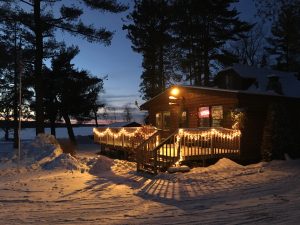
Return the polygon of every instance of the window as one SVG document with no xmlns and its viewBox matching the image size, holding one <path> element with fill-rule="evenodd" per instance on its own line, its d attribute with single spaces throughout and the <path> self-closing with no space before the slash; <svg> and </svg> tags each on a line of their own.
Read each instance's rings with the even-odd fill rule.
<svg viewBox="0 0 300 225">
<path fill-rule="evenodd" d="M 170 117 L 170 113 L 169 111 L 166 111 L 162 112 L 156 113 L 156 127 L 159 129 L 167 130 L 170 129 L 171 122 Z"/>
<path fill-rule="evenodd" d="M 187 111 L 183 111 L 181 114 L 180 122 L 179 127 L 184 128 L 188 126 L 187 113 Z"/>
<path fill-rule="evenodd" d="M 170 113 L 169 111 L 165 111 L 164 113 L 163 111 L 163 130 L 169 130 L 170 128 L 171 121 L 170 118 Z"/>
<path fill-rule="evenodd" d="M 198 114 L 199 114 L 198 116 L 200 120 L 199 123 L 200 121 L 200 127 L 209 127 L 210 125 L 210 111 L 209 107 L 200 107 L 199 110 Z"/>
<path fill-rule="evenodd" d="M 200 107 L 198 112 L 199 124 L 200 127 L 211 127 L 209 126 L 216 127 L 220 127 L 223 119 L 223 106 L 210 106 L 212 107 L 206 106 L 208 107 Z"/>
<path fill-rule="evenodd" d="M 156 113 L 156 126 L 158 129 L 162 129 L 162 113 Z"/>
<path fill-rule="evenodd" d="M 212 106 L 211 109 L 212 126 L 213 127 L 221 127 L 221 123 L 223 118 L 223 107 L 221 106 Z"/>
</svg>

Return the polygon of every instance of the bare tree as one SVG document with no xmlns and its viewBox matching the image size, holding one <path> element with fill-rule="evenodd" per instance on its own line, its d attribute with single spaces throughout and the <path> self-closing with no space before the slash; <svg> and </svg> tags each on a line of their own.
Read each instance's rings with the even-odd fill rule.
<svg viewBox="0 0 300 225">
<path fill-rule="evenodd" d="M 123 110 L 124 114 L 124 120 L 128 122 L 130 122 L 132 119 L 132 109 L 129 104 L 126 104 L 124 107 L 124 112 Z"/>
<path fill-rule="evenodd" d="M 265 43 L 265 35 L 263 31 L 263 26 L 261 25 L 256 25 L 256 26 L 246 33 L 246 35 L 239 40 L 231 44 L 231 47 L 234 55 L 236 55 L 239 63 L 248 65 L 252 66 L 256 65 L 257 66 L 264 66 L 261 64 L 265 64 L 266 56 L 264 51 Z"/>
</svg>

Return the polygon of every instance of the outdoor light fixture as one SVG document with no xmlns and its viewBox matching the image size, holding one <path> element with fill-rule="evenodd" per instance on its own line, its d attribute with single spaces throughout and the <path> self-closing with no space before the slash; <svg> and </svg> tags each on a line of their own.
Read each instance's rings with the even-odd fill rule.
<svg viewBox="0 0 300 225">
<path fill-rule="evenodd" d="M 180 92 L 178 88 L 174 87 L 173 89 L 172 87 L 170 94 L 174 96 L 177 96 L 179 93 Z"/>
</svg>

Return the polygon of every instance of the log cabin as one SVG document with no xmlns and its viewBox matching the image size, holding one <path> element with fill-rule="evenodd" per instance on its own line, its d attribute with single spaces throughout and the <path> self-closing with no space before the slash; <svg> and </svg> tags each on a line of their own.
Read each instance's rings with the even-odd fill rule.
<svg viewBox="0 0 300 225">
<path fill-rule="evenodd" d="M 300 82 L 294 73 L 288 73 L 262 68 L 258 68 L 236 64 L 221 71 L 215 76 L 215 87 L 205 87 L 182 85 L 174 85 L 141 105 L 141 110 L 148 110 L 148 121 L 151 126 L 149 129 L 139 128 L 129 131 L 117 129 L 115 134 L 111 130 L 95 131 L 95 142 L 115 144 L 119 140 L 120 145 L 124 146 L 123 140 L 127 139 L 130 147 L 134 145 L 129 140 L 134 140 L 137 165 L 137 170 L 146 170 L 155 173 L 159 170 L 164 170 L 176 163 L 184 161 L 195 160 L 217 159 L 223 157 L 232 158 L 246 164 L 261 160 L 261 148 L 263 132 L 267 117 L 269 106 L 275 103 L 280 103 L 288 113 L 292 130 L 297 131 L 300 126 Z M 142 134 L 143 138 L 138 141 L 132 137 L 137 134 Z M 298 140 L 300 140 L 300 133 L 298 133 Z"/>
<path fill-rule="evenodd" d="M 149 123 L 162 131 L 163 136 L 167 136 L 173 132 L 180 128 L 218 128 L 237 129 L 241 130 L 240 149 L 240 160 L 246 163 L 255 162 L 260 160 L 261 156 L 260 152 L 264 127 L 267 115 L 269 105 L 273 103 L 282 103 L 289 115 L 294 130 L 298 130 L 300 126 L 299 118 L 300 112 L 300 82 L 295 74 L 266 69 L 257 68 L 238 64 L 234 65 L 219 72 L 216 77 L 215 82 L 215 87 L 203 87 L 179 85 L 171 87 L 143 104 L 141 108 L 148 111 L 149 115 Z M 234 116 L 239 114 L 245 118 L 238 118 L 244 121 L 235 121 Z"/>
</svg>

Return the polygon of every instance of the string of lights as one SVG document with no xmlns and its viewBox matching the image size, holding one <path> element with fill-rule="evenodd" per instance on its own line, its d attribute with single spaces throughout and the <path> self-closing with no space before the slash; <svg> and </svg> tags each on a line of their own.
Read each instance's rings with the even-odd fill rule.
<svg viewBox="0 0 300 225">
<path fill-rule="evenodd" d="M 140 134 L 144 136 L 145 136 L 146 139 L 151 136 L 156 132 L 156 130 L 152 130 L 154 131 L 148 133 L 144 132 L 143 127 L 137 127 L 133 132 L 129 132 L 124 128 L 113 128 L 116 130 L 120 130 L 116 132 L 115 133 L 112 129 L 112 128 L 107 128 L 103 131 L 100 131 L 101 128 L 94 128 L 93 130 L 94 134 L 98 137 L 103 137 L 107 135 L 111 136 L 115 138 L 118 138 L 122 136 L 129 137 L 134 137 Z"/>
<path fill-rule="evenodd" d="M 217 138 L 223 138 L 232 140 L 233 139 L 241 136 L 241 134 L 240 130 L 233 130 L 228 133 L 226 133 L 217 130 L 213 128 L 206 131 L 198 131 L 195 133 L 188 131 L 184 129 L 179 129 L 179 133 L 178 133 L 180 138 L 182 137 L 186 137 L 190 139 L 209 138 L 213 136 Z"/>
</svg>

